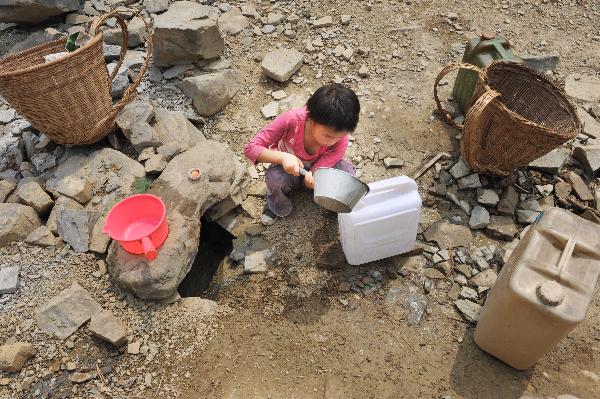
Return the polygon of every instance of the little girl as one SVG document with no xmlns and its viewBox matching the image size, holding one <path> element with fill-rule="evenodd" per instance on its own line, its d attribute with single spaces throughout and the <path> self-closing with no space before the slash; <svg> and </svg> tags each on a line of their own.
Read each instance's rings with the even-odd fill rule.
<svg viewBox="0 0 600 399">
<path fill-rule="evenodd" d="M 300 187 L 303 181 L 307 188 L 312 189 L 314 184 L 312 172 L 319 167 L 332 167 L 355 175 L 355 170 L 351 163 L 343 159 L 348 145 L 348 134 L 356 128 L 359 119 L 360 105 L 358 98 L 352 90 L 342 85 L 334 84 L 320 87 L 307 101 L 306 107 L 290 110 L 280 115 L 271 123 L 265 127 L 251 140 L 246 145 L 244 151 L 246 157 L 254 163 L 261 162 L 273 164 L 266 170 L 267 203 L 260 222 L 266 225 L 273 224 L 277 217 L 287 217 L 294 207 L 287 194 L 294 189 Z M 300 167 L 309 171 L 304 176 L 300 176 Z"/>
</svg>

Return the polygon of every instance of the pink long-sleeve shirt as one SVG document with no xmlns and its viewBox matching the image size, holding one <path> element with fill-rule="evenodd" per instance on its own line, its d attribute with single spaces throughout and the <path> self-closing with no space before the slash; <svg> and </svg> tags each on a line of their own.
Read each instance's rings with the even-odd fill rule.
<svg viewBox="0 0 600 399">
<path fill-rule="evenodd" d="M 348 135 L 345 136 L 332 146 L 328 147 L 320 147 L 315 154 L 311 155 L 307 153 L 304 145 L 304 128 L 308 113 L 306 108 L 296 108 L 288 111 L 282 114 L 265 127 L 251 140 L 246 145 L 244 149 L 244 153 L 247 158 L 255 164 L 259 155 L 266 149 L 275 149 L 283 152 L 287 152 L 295 155 L 312 171 L 320 167 L 332 167 L 344 157 L 348 144 Z"/>
</svg>

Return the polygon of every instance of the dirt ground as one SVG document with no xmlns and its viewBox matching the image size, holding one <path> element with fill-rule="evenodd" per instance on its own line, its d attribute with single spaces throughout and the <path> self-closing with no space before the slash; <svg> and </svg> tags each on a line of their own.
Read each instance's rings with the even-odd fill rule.
<svg viewBox="0 0 600 399">
<path fill-rule="evenodd" d="M 600 384 L 591 382 L 580 374 L 580 370 L 600 371 L 600 304 L 596 293 L 586 321 L 530 371 L 516 371 L 478 349 L 473 340 L 473 329 L 453 309 L 443 287 L 436 290 L 422 322 L 415 327 L 385 309 L 384 297 L 393 280 L 371 295 L 337 293 L 338 283 L 394 264 L 397 259 L 334 271 L 316 271 L 313 261 L 319 245 L 338 234 L 334 216 L 322 212 L 302 194 L 295 200 L 299 205 L 294 214 L 266 231 L 281 262 L 271 277 L 250 278 L 225 287 L 216 300 L 237 309 L 224 323 L 222 332 L 194 360 L 192 378 L 182 382 L 183 398 L 519 398 L 524 395 L 543 397 L 570 394 L 583 398 L 600 398 Z M 376 1 L 369 12 L 362 1 L 311 2 L 307 8 L 313 16 L 352 14 L 351 29 L 340 36 L 339 41 L 371 49 L 366 64 L 381 71 L 353 87 L 362 93 L 363 114 L 350 156 L 373 146 L 372 137 L 382 138 L 381 151 L 406 161 L 404 168 L 392 174 L 409 174 L 438 152 L 455 151 L 454 130 L 446 127 L 433 112 L 432 83 L 443 64 L 460 58 L 465 38 L 444 23 L 447 12 L 457 12 L 461 26 L 476 32 L 492 28 L 510 39 L 517 54 L 538 54 L 557 51 L 561 57 L 556 77 L 559 81 L 572 72 L 598 74 L 600 63 L 600 42 L 591 38 L 598 33 L 599 4 L 595 2 L 537 1 L 473 2 L 435 1 L 398 2 Z M 236 98 L 215 126 L 231 146 L 240 152 L 244 142 L 265 123 L 256 110 L 271 100 L 264 92 L 282 87 L 260 77 L 257 64 L 249 57 L 236 57 L 236 44 L 231 45 L 235 63 L 257 88 Z M 304 87 L 284 85 L 288 94 L 306 95 L 306 87 L 314 88 L 340 72 L 337 67 L 305 66 L 300 73 L 309 81 Z M 391 175 L 383 166 L 364 166 L 362 178 L 369 182 Z M 289 40 L 264 38 L 256 44 L 257 51 Z M 439 218 L 438 209 L 424 209 L 424 226 Z M 299 286 L 290 286 L 290 274 L 299 276 Z M 427 184 L 428 175 L 420 183 L 424 198 Z M 324 77 L 317 81 L 313 76 L 321 69 Z M 311 38 L 317 36 L 309 31 L 300 36 Z M 477 236 L 476 242 L 486 241 L 486 237 Z M 395 50 L 399 57 L 387 57 Z"/>
<path fill-rule="evenodd" d="M 600 383 L 580 373 L 584 369 L 600 375 L 600 297 L 596 291 L 585 321 L 531 370 L 516 371 L 478 349 L 473 340 L 473 328 L 455 309 L 447 294 L 452 283 L 439 279 L 431 289 L 426 313 L 418 325 L 409 325 L 401 306 L 389 306 L 384 299 L 391 288 L 410 280 L 422 285 L 422 277 L 412 276 L 385 279 L 381 287 L 368 294 L 337 291 L 340 283 L 359 279 L 374 271 L 394 270 L 402 260 L 398 257 L 358 267 L 346 266 L 335 269 L 317 268 L 315 260 L 321 246 L 337 239 L 337 218 L 312 203 L 309 193 L 298 193 L 294 198 L 296 209 L 290 217 L 279 221 L 262 233 L 275 252 L 273 268 L 265 275 L 243 275 L 237 266 L 227 263 L 219 293 L 210 297 L 231 311 L 220 313 L 210 342 L 188 356 L 179 355 L 190 341 L 169 339 L 174 355 L 161 358 L 160 374 L 170 381 L 168 393 L 155 384 L 143 392 L 143 398 L 293 399 L 394 398 L 510 399 L 524 396 L 547 397 L 569 394 L 585 399 L 600 398 Z M 264 78 L 254 57 L 280 45 L 304 49 L 304 40 L 317 38 L 319 30 L 301 24 L 295 36 L 228 37 L 226 55 L 243 74 L 246 85 L 221 114 L 208 120 L 204 133 L 227 142 L 241 156 L 244 143 L 266 123 L 259 109 L 271 101 L 270 90 L 284 89 L 291 100 L 300 106 L 313 89 L 338 77 L 355 76 L 363 63 L 372 71 L 368 79 L 345 79 L 360 95 L 363 112 L 348 155 L 351 160 L 376 148 L 381 160 L 389 155 L 405 161 L 403 169 L 386 170 L 380 162 L 365 162 L 360 174 L 366 182 L 403 174 L 409 175 L 442 150 L 457 155 L 456 130 L 447 127 L 437 115 L 432 95 L 434 78 L 446 63 L 460 59 L 466 39 L 484 30 L 494 30 L 509 38 L 517 55 L 558 52 L 561 60 L 554 77 L 561 81 L 570 73 L 600 74 L 600 3 L 596 1 L 517 1 L 487 2 L 479 0 L 381 1 L 344 0 L 324 1 L 258 1 L 257 9 L 264 14 L 277 6 L 310 17 L 353 15 L 349 26 L 342 28 L 338 36 L 325 42 L 330 50 L 340 43 L 370 50 L 353 64 L 341 65 L 328 59 L 320 64 L 310 58 L 299 74 L 306 79 L 303 84 L 280 84 Z M 433 206 L 424 208 L 420 231 L 444 216 L 462 214 L 455 208 Z M 432 171 L 419 180 L 421 194 L 426 203 Z M 457 14 L 462 33 L 444 21 L 449 11 Z M 127 305 L 145 310 L 160 305 L 145 305 L 129 297 Z M 152 330 L 152 311 L 147 311 L 139 323 Z M 117 288 L 107 280 L 102 289 L 121 299 Z M 474 244 L 481 245 L 494 242 L 476 232 Z M 447 97 L 453 82 L 453 74 L 444 90 Z M 67 391 L 59 397 L 83 397 Z M 118 356 L 111 351 L 91 356 Z M 176 324 L 165 333 L 177 335 Z M 160 334 L 154 337 L 160 347 L 162 338 Z"/>
</svg>

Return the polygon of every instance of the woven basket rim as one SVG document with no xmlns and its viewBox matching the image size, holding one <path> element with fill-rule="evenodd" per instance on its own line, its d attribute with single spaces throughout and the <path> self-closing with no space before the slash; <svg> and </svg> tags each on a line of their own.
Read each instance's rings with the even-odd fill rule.
<svg viewBox="0 0 600 399">
<path fill-rule="evenodd" d="M 532 121 L 513 111 L 509 108 L 501 101 L 502 95 L 494 101 L 498 107 L 505 111 L 512 120 L 521 123 L 532 126 L 544 131 L 549 134 L 565 137 L 574 137 L 582 130 L 582 125 L 575 108 L 562 89 L 558 87 L 540 73 L 522 64 L 508 61 L 503 61 L 499 60 L 491 63 L 485 70 L 483 76 L 479 75 L 479 80 L 483 82 L 485 91 L 493 90 L 489 84 L 487 72 L 493 67 L 500 66 L 504 66 L 510 69 L 522 69 L 540 79 L 547 85 L 556 90 L 566 105 L 570 113 L 572 118 L 575 122 L 574 130 L 567 134 L 563 134 L 562 131 L 544 126 Z"/>
<path fill-rule="evenodd" d="M 103 41 L 103 33 L 100 32 L 83 46 L 63 57 L 52 61 L 31 66 L 26 68 L 4 73 L 0 73 L 0 78 L 16 76 L 32 72 L 50 66 L 69 61 L 73 57 L 93 46 L 97 45 L 98 41 Z M 1 65 L 8 61 L 18 57 L 31 54 L 67 41 L 66 37 L 52 41 L 27 49 L 15 54 L 13 54 L 5 58 L 0 60 L 0 65 Z"/>
</svg>

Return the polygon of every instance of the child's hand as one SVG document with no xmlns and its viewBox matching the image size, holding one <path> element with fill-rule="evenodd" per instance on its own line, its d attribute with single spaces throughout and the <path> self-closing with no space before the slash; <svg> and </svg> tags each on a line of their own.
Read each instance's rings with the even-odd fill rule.
<svg viewBox="0 0 600 399">
<path fill-rule="evenodd" d="M 308 171 L 304 176 L 304 185 L 309 189 L 314 189 L 314 180 L 312 172 Z"/>
<path fill-rule="evenodd" d="M 300 176 L 299 169 L 304 167 L 302 161 L 294 155 L 289 153 L 282 153 L 282 159 L 281 164 L 286 173 L 296 176 Z"/>
</svg>

